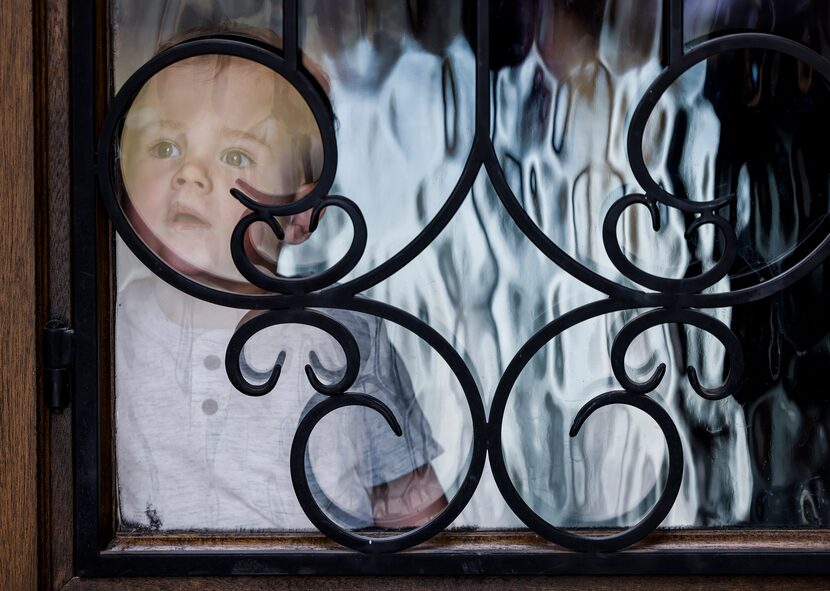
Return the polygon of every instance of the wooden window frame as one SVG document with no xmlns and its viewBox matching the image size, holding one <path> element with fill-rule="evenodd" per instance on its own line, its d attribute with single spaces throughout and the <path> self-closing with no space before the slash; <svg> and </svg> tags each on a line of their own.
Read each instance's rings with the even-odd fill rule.
<svg viewBox="0 0 830 591">
<path fill-rule="evenodd" d="M 97 294 L 98 307 L 73 305 L 70 253 L 71 204 L 83 198 L 78 191 L 94 191 L 94 185 L 77 178 L 83 146 L 69 146 L 79 136 L 70 134 L 70 104 L 90 97 L 99 106 L 107 104 L 109 84 L 95 84 L 92 75 L 70 77 L 70 33 L 72 26 L 68 0 L 12 0 L 3 4 L 3 106 L 1 116 L 7 142 L 20 148 L 16 158 L 7 158 L 1 166 L 6 194 L 0 202 L 5 222 L 3 239 L 6 255 L 2 264 L 6 357 L 2 376 L 7 399 L 0 414 L 0 427 L 7 435 L 0 515 L 5 544 L 0 558 L 9 568 L 3 575 L 9 589 L 145 589 L 149 588 L 194 589 L 240 589 L 281 588 L 318 583 L 353 589 L 376 584 L 414 588 L 418 579 L 350 578 L 347 583 L 330 578 L 281 576 L 249 577 L 258 561 L 239 557 L 240 550 L 261 551 L 266 558 L 284 550 L 285 565 L 272 565 L 271 572 L 300 573 L 308 570 L 297 562 L 309 556 L 340 574 L 411 575 L 422 573 L 444 576 L 435 587 L 497 588 L 505 582 L 498 578 L 458 578 L 466 574 L 510 576 L 533 574 L 544 577 L 516 579 L 516 583 L 530 587 L 584 584 L 599 588 L 638 588 L 645 584 L 665 584 L 690 589 L 698 583 L 675 575 L 712 574 L 706 585 L 734 584 L 733 575 L 762 574 L 778 576 L 764 580 L 763 586 L 816 587 L 819 578 L 801 575 L 830 571 L 830 533 L 826 530 L 743 530 L 659 531 L 631 549 L 613 554 L 588 555 L 562 550 L 528 532 L 444 533 L 415 549 L 400 554 L 369 557 L 341 549 L 319 536 L 287 536 L 277 539 L 252 536 L 234 538 L 222 555 L 209 554 L 207 559 L 224 558 L 230 578 L 182 577 L 155 579 L 84 575 L 84 559 L 76 555 L 73 510 L 80 484 L 73 473 L 73 459 L 90 450 L 73 448 L 73 410 L 50 412 L 42 402 L 42 384 L 35 379 L 40 343 L 37 328 L 53 317 L 76 322 L 83 312 L 99 316 L 100 368 L 91 382 L 101 394 L 112 390 L 108 360 L 111 331 L 109 316 L 112 277 L 108 274 L 112 236 L 99 200 L 92 201 L 97 231 L 88 244 L 97 255 L 99 275 L 81 291 Z M 197 560 L 205 560 L 206 545 L 215 546 L 216 538 L 192 536 L 117 537 L 110 527 L 91 551 L 98 557 L 138 556 L 145 564 L 143 575 L 153 574 L 156 559 L 168 544 Z M 109 31 L 105 2 L 97 2 L 95 31 Z M 97 39 L 98 66 L 107 71 L 107 39 Z M 629 578 L 621 582 L 604 578 L 611 574 L 661 575 L 655 579 Z M 112 491 L 100 506 L 102 516 L 111 515 Z M 94 484 L 113 480 L 105 474 L 95 475 Z M 87 278 L 74 276 L 75 290 Z M 114 575 L 103 568 L 95 575 Z M 759 582 L 744 578 L 743 585 Z M 77 176 L 69 174 L 71 161 Z M 19 16 L 33 14 L 31 21 Z"/>
</svg>

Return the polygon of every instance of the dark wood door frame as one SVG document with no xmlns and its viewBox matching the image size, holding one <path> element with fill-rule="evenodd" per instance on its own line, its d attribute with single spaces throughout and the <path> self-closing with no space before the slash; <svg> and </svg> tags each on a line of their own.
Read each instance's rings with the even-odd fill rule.
<svg viewBox="0 0 830 591">
<path fill-rule="evenodd" d="M 255 577 L 148 579 L 80 579 L 75 576 L 73 561 L 71 411 L 49 412 L 40 399 L 39 370 L 40 329 L 50 317 L 71 320 L 70 248 L 69 51 L 69 0 L 5 0 L 0 6 L 0 84 L 0 123 L 6 153 L 0 163 L 2 178 L 0 209 L 3 221 L 2 244 L 4 255 L 0 264 L 3 362 L 0 377 L 0 433 L 2 459 L 0 463 L 0 591 L 76 589 L 206 589 L 233 590 L 252 589 L 335 588 L 343 591 L 360 588 L 441 589 L 563 588 L 636 589 L 657 587 L 686 589 L 706 588 L 809 589 L 830 588 L 830 582 L 820 577 L 706 577 L 631 577 L 614 579 L 606 577 L 435 578 L 427 580 L 412 578 Z"/>
<path fill-rule="evenodd" d="M 0 126 L 3 136 L 3 155 L 0 159 L 0 218 L 2 222 L 0 272 L 2 291 L 0 298 L 0 344 L 3 354 L 0 376 L 0 489 L 0 531 L 3 535 L 0 553 L 0 585 L 3 589 L 18 590 L 35 589 L 37 562 L 36 467 L 36 285 L 37 237 L 35 219 L 35 168 L 33 39 L 32 34 L 32 0 L 8 0 L 2 3 L 0 23 L 0 89 Z"/>
</svg>

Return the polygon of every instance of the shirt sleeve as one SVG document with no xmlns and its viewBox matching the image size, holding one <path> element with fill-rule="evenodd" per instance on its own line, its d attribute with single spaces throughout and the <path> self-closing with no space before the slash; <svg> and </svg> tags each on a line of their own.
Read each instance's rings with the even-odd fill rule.
<svg viewBox="0 0 830 591">
<path fill-rule="evenodd" d="M 363 457 L 358 466 L 359 476 L 367 488 L 383 484 L 405 475 L 428 463 L 443 452 L 442 448 L 433 438 L 430 425 L 418 403 L 409 374 L 403 360 L 390 341 L 383 321 L 373 316 L 337 310 L 333 315 L 352 333 L 360 349 L 361 365 L 358 377 L 349 391 L 364 394 L 377 399 L 390 409 L 401 427 L 403 433 L 400 437 L 395 434 L 382 416 L 373 410 L 367 409 L 362 413 L 355 443 Z"/>
</svg>

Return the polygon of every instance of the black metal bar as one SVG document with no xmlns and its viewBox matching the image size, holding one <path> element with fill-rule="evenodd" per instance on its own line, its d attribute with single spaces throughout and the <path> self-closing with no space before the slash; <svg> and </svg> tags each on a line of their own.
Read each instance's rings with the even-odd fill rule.
<svg viewBox="0 0 830 591">
<path fill-rule="evenodd" d="M 668 9 L 669 17 L 668 21 L 669 31 L 669 68 L 675 64 L 682 58 L 684 50 L 684 0 L 668 0 Z"/>
<path fill-rule="evenodd" d="M 95 189 L 95 93 L 98 72 L 95 67 L 95 2 L 72 2 L 70 39 L 72 55 L 70 62 L 72 176 L 72 303 L 74 331 L 74 347 L 78 370 L 74 374 L 73 435 L 74 472 L 75 570 L 81 574 L 95 568 L 100 563 L 99 546 L 99 414 L 98 346 L 97 285 L 97 247 L 95 238 L 98 226 Z"/>
<path fill-rule="evenodd" d="M 448 549 L 432 550 L 413 550 L 397 553 L 368 555 L 346 550 L 325 550 L 288 552 L 281 553 L 232 551 L 212 552 L 103 552 L 94 572 L 88 572 L 87 576 L 179 576 L 186 574 L 225 576 L 260 575 L 386 575 L 407 576 L 500 575 L 504 576 L 535 575 L 667 575 L 675 574 L 744 575 L 830 574 L 830 552 L 812 552 L 758 550 L 737 551 L 721 550 L 647 552 L 587 553 L 554 552 L 546 549 L 513 551 L 495 550 L 486 552 Z"/>
<path fill-rule="evenodd" d="M 289 68 L 297 70 L 299 63 L 299 19 L 298 0 L 284 0 L 283 9 L 283 48 L 285 59 Z"/>
<path fill-rule="evenodd" d="M 490 82 L 491 78 L 490 65 L 490 36 L 489 32 L 490 0 L 481 0 L 477 3 L 476 12 L 476 47 L 474 48 L 476 56 L 475 131 L 474 145 L 484 141 L 485 137 L 489 142 L 491 122 L 490 117 L 491 109 Z"/>
</svg>

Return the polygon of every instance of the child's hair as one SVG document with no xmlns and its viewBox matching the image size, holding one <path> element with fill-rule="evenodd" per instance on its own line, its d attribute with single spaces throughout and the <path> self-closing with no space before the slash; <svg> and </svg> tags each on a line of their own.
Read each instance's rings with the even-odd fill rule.
<svg viewBox="0 0 830 591">
<path fill-rule="evenodd" d="M 234 36 L 247 38 L 258 45 L 266 44 L 282 50 L 283 45 L 282 36 L 270 29 L 258 27 L 236 22 L 224 17 L 214 25 L 195 28 L 177 34 L 158 44 L 156 53 L 160 53 L 180 43 L 209 36 L 222 35 Z M 320 67 L 303 55 L 302 64 L 303 68 L 311 75 L 318 84 L 323 94 L 328 95 L 329 89 L 329 80 Z"/>
</svg>

